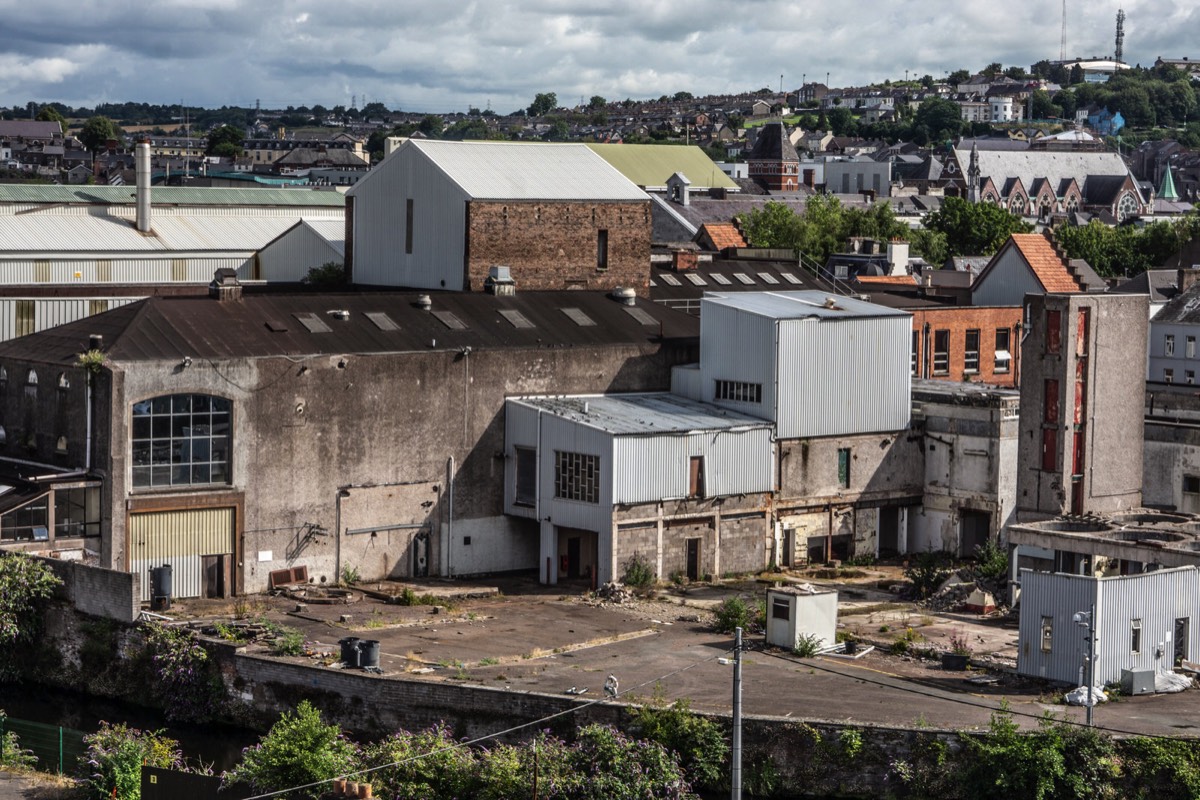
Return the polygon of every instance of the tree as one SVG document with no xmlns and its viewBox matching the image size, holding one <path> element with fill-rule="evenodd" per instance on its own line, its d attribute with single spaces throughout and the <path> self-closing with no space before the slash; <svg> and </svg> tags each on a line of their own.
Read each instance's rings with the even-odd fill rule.
<svg viewBox="0 0 1200 800">
<path fill-rule="evenodd" d="M 828 121 L 832 132 L 837 136 L 850 136 L 855 133 L 857 126 L 857 122 L 850 110 L 846 108 L 839 107 L 831 110 L 828 115 Z"/>
<path fill-rule="evenodd" d="M 590 98 L 588 106 L 590 109 L 597 110 L 604 109 L 607 105 L 607 101 L 603 96 L 595 95 Z"/>
<path fill-rule="evenodd" d="M 1062 109 L 1054 105 L 1048 92 L 1041 89 L 1036 89 L 1032 94 L 1032 117 L 1035 119 L 1047 119 L 1060 117 L 1062 113 Z"/>
<path fill-rule="evenodd" d="M 971 75 L 970 71 L 965 69 L 960 69 L 949 73 L 946 81 L 950 84 L 955 85 L 964 83 L 970 79 Z"/>
<path fill-rule="evenodd" d="M 684 91 L 679 91 L 673 96 L 673 100 L 677 102 L 683 102 L 693 100 L 693 96 L 690 92 Z"/>
<path fill-rule="evenodd" d="M 0 553 L 0 648 L 11 649 L 16 642 L 28 638 L 34 631 L 39 619 L 38 609 L 42 601 L 47 600 L 61 581 L 44 562 L 21 553 Z"/>
<path fill-rule="evenodd" d="M 41 107 L 36 116 L 36 120 L 58 122 L 60 127 L 61 132 L 65 133 L 67 126 L 67 122 L 63 115 L 55 108 L 49 105 Z"/>
<path fill-rule="evenodd" d="M 1033 228 L 1015 215 L 993 203 L 972 203 L 959 197 L 947 197 L 940 208 L 925 216 L 923 222 L 924 228 L 945 235 L 948 256 L 961 256 L 966 255 L 989 256 L 995 253 L 1013 233 L 1028 233 Z"/>
<path fill-rule="evenodd" d="M 244 132 L 239 128 L 229 125 L 222 125 L 209 133 L 207 137 L 206 150 L 207 155 L 237 158 L 243 154 Z"/>
<path fill-rule="evenodd" d="M 982 76 L 992 79 L 1003 73 L 1003 68 L 1001 63 L 997 62 L 993 62 L 980 71 Z"/>
<path fill-rule="evenodd" d="M 327 780 L 349 773 L 353 769 L 356 753 L 354 745 L 345 738 L 337 724 L 324 724 L 319 711 L 307 700 L 303 700 L 294 712 L 285 712 L 258 744 L 245 750 L 242 761 L 223 776 L 223 784 L 246 783 L 258 792 L 270 792 Z M 319 785 L 301 792 L 298 796 L 315 798 L 323 795 L 327 787 Z"/>
<path fill-rule="evenodd" d="M 86 121 L 80 131 L 79 138 L 85 148 L 94 153 L 104 148 L 109 140 L 118 138 L 120 134 L 119 129 L 112 120 L 105 116 L 93 116 Z"/>
<path fill-rule="evenodd" d="M 331 261 L 318 266 L 310 268 L 301 282 L 313 286 L 332 287 L 343 286 L 346 282 L 346 272 L 343 264 L 336 261 Z"/>
<path fill-rule="evenodd" d="M 1007 77 L 1016 80 L 1023 80 L 1028 77 L 1024 69 L 1018 66 L 1012 66 L 1004 70 L 1003 74 Z"/>
<path fill-rule="evenodd" d="M 937 142 L 957 136 L 961 132 L 963 124 L 961 108 L 954 102 L 946 99 L 931 97 L 921 102 L 914 117 L 914 126 L 924 126 L 928 131 L 929 141 Z"/>
<path fill-rule="evenodd" d="M 761 208 L 755 209 L 738 216 L 738 222 L 747 241 L 752 247 L 765 248 L 797 248 L 801 237 L 802 221 L 787 204 L 768 200 Z"/>
<path fill-rule="evenodd" d="M 1084 76 L 1082 68 L 1077 62 L 1070 70 L 1068 81 L 1068 85 L 1073 86 L 1084 82 Z"/>
<path fill-rule="evenodd" d="M 558 103 L 556 93 L 537 93 L 534 100 L 529 106 L 528 111 L 529 116 L 544 116 L 557 107 Z"/>
<path fill-rule="evenodd" d="M 425 115 L 419 124 L 417 129 L 426 136 L 432 138 L 439 138 L 442 134 L 445 124 L 442 117 L 435 115 Z"/>
</svg>

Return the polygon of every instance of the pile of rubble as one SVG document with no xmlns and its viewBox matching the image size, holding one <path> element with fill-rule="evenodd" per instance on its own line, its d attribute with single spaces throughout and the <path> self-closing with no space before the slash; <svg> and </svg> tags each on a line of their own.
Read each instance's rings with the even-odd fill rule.
<svg viewBox="0 0 1200 800">
<path fill-rule="evenodd" d="M 952 573 L 922 604 L 929 608 L 938 611 L 962 611 L 981 614 L 991 614 L 997 611 L 1003 611 L 1003 600 L 998 600 L 994 587 L 989 586 L 986 581 L 981 581 L 960 573 Z"/>
<path fill-rule="evenodd" d="M 637 599 L 634 592 L 619 582 L 609 582 L 600 586 L 596 593 L 596 597 L 604 602 L 616 604 L 622 604 L 632 602 Z"/>
</svg>

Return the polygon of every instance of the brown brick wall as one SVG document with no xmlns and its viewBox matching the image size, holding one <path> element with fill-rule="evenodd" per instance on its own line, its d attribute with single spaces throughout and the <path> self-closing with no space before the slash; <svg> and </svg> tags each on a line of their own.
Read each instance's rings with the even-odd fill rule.
<svg viewBox="0 0 1200 800">
<path fill-rule="evenodd" d="M 642 296 L 649 296 L 651 223 L 649 202 L 592 203 L 586 202 L 495 202 L 473 201 L 468 204 L 466 290 L 481 290 L 491 265 L 510 265 L 518 290 L 560 290 L 566 288 L 608 290 L 619 286 L 633 288 Z M 608 232 L 608 267 L 598 269 L 598 234 L 602 229 Z"/>
<path fill-rule="evenodd" d="M 1016 326 L 1021 322 L 1022 308 L 1015 307 L 954 307 L 931 309 L 913 309 L 913 331 L 919 334 L 916 340 L 916 377 L 954 381 L 971 380 L 1002 387 L 1014 387 L 1019 368 L 1019 346 L 1020 330 Z M 933 355 L 935 333 L 939 330 L 947 330 L 949 334 L 949 358 L 948 371 L 944 374 L 935 372 Z M 996 329 L 1007 329 L 1012 356 L 1007 373 L 995 371 Z M 980 330 L 979 369 L 974 373 L 966 373 L 964 366 L 966 335 L 967 330 Z"/>
</svg>

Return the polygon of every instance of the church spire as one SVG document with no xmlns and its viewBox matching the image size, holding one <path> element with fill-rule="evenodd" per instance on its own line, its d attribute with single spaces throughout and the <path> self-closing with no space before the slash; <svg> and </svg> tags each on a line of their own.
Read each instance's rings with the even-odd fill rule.
<svg viewBox="0 0 1200 800">
<path fill-rule="evenodd" d="M 1164 174 L 1158 194 L 1159 199 L 1171 201 L 1178 201 L 1179 197 L 1173 179 L 1169 163 L 1165 168 Z"/>
<path fill-rule="evenodd" d="M 977 141 L 973 141 L 967 173 L 967 186 L 968 194 L 967 198 L 969 202 L 976 203 L 979 201 L 979 193 L 980 171 L 978 159 L 978 150 Z"/>
</svg>

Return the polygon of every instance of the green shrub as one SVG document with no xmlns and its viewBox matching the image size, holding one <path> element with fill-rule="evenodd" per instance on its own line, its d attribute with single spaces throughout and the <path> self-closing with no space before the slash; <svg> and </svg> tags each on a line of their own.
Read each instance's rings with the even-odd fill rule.
<svg viewBox="0 0 1200 800">
<path fill-rule="evenodd" d="M 175 770 L 187 770 L 176 740 L 164 736 L 162 731 L 143 731 L 120 724 L 101 722 L 99 731 L 84 737 L 85 753 L 80 758 L 80 764 L 86 775 L 84 782 L 87 797 L 97 800 L 108 800 L 114 796 L 123 800 L 140 800 L 142 765 Z"/>
<path fill-rule="evenodd" d="M 304 654 L 304 637 L 302 632 L 296 629 L 288 627 L 282 627 L 276 634 L 270 645 L 270 650 L 273 655 L 280 656 L 297 656 Z"/>
<path fill-rule="evenodd" d="M 349 565 L 342 566 L 341 581 L 342 584 L 348 586 L 360 583 L 361 577 L 360 572 L 357 567 Z"/>
<path fill-rule="evenodd" d="M 796 646 L 793 650 L 793 654 L 802 658 L 812 658 L 819 654 L 821 647 L 821 638 L 812 634 L 804 634 L 799 639 Z"/>
<path fill-rule="evenodd" d="M 725 785 L 729 748 L 721 725 L 709 718 L 692 712 L 687 700 L 682 699 L 668 705 L 658 692 L 650 704 L 632 709 L 630 715 L 640 737 L 661 745 L 676 755 L 683 770 L 693 785 L 715 790 Z"/>
<path fill-rule="evenodd" d="M 736 596 L 728 598 L 718 605 L 714 611 L 715 617 L 714 627 L 718 632 L 730 634 L 735 632 L 736 628 L 740 627 L 747 632 L 753 619 L 751 608 L 741 597 Z"/>
<path fill-rule="evenodd" d="M 990 539 L 976 548 L 974 555 L 975 559 L 975 572 L 983 579 L 991 581 L 1003 580 L 1007 577 L 1010 567 L 1008 555 L 1006 551 Z"/>
<path fill-rule="evenodd" d="M 343 285 L 347 282 L 345 268 L 341 263 L 330 261 L 319 266 L 310 268 L 302 282 L 313 286 L 334 287 Z"/>
<path fill-rule="evenodd" d="M 285 712 L 258 744 L 246 749 L 241 762 L 223 775 L 223 784 L 245 783 L 257 792 L 270 792 L 327 780 L 349 773 L 355 767 L 356 747 L 345 738 L 337 725 L 324 723 L 319 712 L 308 700 L 301 702 L 294 712 Z M 288 796 L 316 798 L 326 793 L 329 786 L 319 785 Z"/>
<path fill-rule="evenodd" d="M 37 764 L 38 759 L 32 752 L 20 747 L 19 738 L 15 732 L 10 730 L 5 730 L 0 736 L 0 770 L 9 771 L 23 771 L 31 769 Z M 0 709 L 0 731 L 4 728 L 4 722 L 7 715 Z"/>
<path fill-rule="evenodd" d="M 915 560 L 905 569 L 904 574 L 911 583 L 913 594 L 918 600 L 928 598 L 952 573 L 948 566 L 948 556 L 944 553 L 937 551 L 929 551 L 918 555 Z"/>
<path fill-rule="evenodd" d="M 623 584 L 636 590 L 646 590 L 652 587 L 657 581 L 657 577 L 652 566 L 646 558 L 639 553 L 635 553 L 625 564 L 625 570 L 621 580 Z"/>
</svg>

